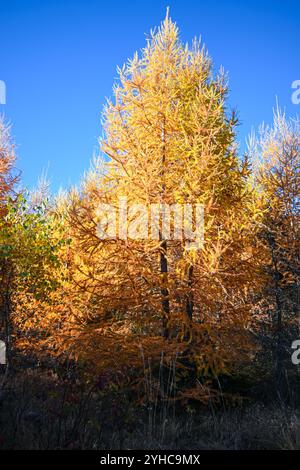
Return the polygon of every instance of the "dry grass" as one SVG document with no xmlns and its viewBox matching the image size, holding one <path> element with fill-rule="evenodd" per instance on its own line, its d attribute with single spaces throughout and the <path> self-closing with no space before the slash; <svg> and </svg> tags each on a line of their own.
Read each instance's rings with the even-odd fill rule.
<svg viewBox="0 0 300 470">
<path fill-rule="evenodd" d="M 188 405 L 184 407 L 176 406 L 170 401 L 160 402 L 155 397 L 140 406 L 132 402 L 125 393 L 119 390 L 104 391 L 92 385 L 82 386 L 70 378 L 62 380 L 55 373 L 27 370 L 10 379 L 0 396 L 0 448 L 27 449 L 220 449 L 300 449 L 300 410 L 273 403 L 268 404 L 254 403 L 241 406 L 196 406 Z"/>
</svg>

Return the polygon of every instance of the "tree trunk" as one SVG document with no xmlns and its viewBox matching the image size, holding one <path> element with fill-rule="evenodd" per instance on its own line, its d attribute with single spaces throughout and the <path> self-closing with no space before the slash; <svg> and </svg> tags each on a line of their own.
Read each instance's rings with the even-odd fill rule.
<svg viewBox="0 0 300 470">
<path fill-rule="evenodd" d="M 168 272 L 167 249 L 167 241 L 163 240 L 161 230 L 159 236 L 161 242 L 160 261 L 160 272 L 163 278 L 163 287 L 161 288 L 163 319 L 163 334 L 164 338 L 168 338 L 170 333 L 168 324 L 169 322 L 170 307 L 169 300 L 169 291 L 167 285 Z M 166 191 L 165 176 L 166 154 L 166 138 L 165 127 L 166 123 L 164 116 L 162 127 L 162 155 L 161 168 L 162 188 L 161 201 L 163 205 L 165 202 L 165 195 Z"/>
<path fill-rule="evenodd" d="M 163 337 L 168 338 L 169 336 L 169 329 L 168 325 L 170 309 L 169 302 L 169 291 L 167 287 L 163 286 L 161 289 L 162 300 L 163 320 Z M 166 281 L 168 270 L 168 263 L 166 255 L 167 253 L 167 243 L 165 239 L 161 244 L 160 261 L 160 271 L 164 278 L 163 280 L 164 284 Z"/>
<path fill-rule="evenodd" d="M 282 321 L 283 311 L 282 290 L 280 286 L 280 282 L 281 274 L 278 268 L 278 261 L 276 251 L 276 244 L 275 237 L 271 234 L 269 237 L 269 242 L 271 250 L 273 268 L 272 266 L 273 273 L 272 274 L 274 285 L 274 289 L 276 308 L 276 313 L 274 319 L 274 335 L 273 342 L 274 346 L 273 350 L 275 363 L 275 383 L 277 392 L 280 398 L 281 399 L 286 400 L 286 383 L 284 361 L 283 329 Z"/>
<path fill-rule="evenodd" d="M 191 323 L 193 319 L 193 313 L 194 305 L 193 298 L 193 294 L 191 290 L 193 282 L 193 266 L 189 266 L 188 271 L 188 287 L 189 291 L 186 298 L 186 313 L 188 318 L 190 322 Z"/>
</svg>

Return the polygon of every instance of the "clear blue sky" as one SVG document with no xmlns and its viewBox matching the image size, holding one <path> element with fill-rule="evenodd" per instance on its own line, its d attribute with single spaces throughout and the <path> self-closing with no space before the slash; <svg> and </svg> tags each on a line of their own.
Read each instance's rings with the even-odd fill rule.
<svg viewBox="0 0 300 470">
<path fill-rule="evenodd" d="M 0 0 L 0 79 L 7 83 L 7 104 L 0 106 L 0 113 L 4 112 L 13 124 L 13 130 L 18 147 L 18 166 L 23 172 L 23 182 L 29 187 L 34 186 L 39 175 L 47 168 L 53 191 L 77 182 L 88 167 L 94 150 L 97 146 L 97 137 L 101 134 L 100 115 L 106 96 L 110 96 L 113 82 L 116 76 L 116 66 L 122 64 L 145 44 L 145 33 L 161 22 L 169 5 L 172 19 L 177 22 L 184 42 L 201 35 L 214 61 L 217 70 L 221 64 L 230 73 L 230 106 L 238 110 L 240 118 L 239 138 L 242 142 L 251 129 L 263 121 L 270 122 L 276 94 L 281 106 L 286 107 L 287 114 L 293 116 L 300 113 L 300 105 L 291 104 L 291 83 L 300 78 L 300 0 L 263 0 L 259 1 L 249 0 L 151 0 L 146 1 L 56 0 Z"/>
</svg>

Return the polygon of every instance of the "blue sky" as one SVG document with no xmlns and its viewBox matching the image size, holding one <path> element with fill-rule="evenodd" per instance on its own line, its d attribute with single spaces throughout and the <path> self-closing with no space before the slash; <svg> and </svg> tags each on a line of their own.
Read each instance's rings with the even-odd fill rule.
<svg viewBox="0 0 300 470">
<path fill-rule="evenodd" d="M 86 169 L 97 146 L 97 139 L 101 132 L 100 116 L 106 96 L 110 96 L 113 83 L 116 76 L 116 66 L 122 64 L 145 44 L 145 35 L 165 17 L 166 6 L 170 6 L 171 18 L 176 21 L 181 31 L 181 39 L 185 42 L 201 35 L 213 59 L 216 69 L 223 65 L 230 78 L 230 94 L 229 105 L 237 110 L 241 121 L 238 137 L 242 143 L 252 127 L 256 127 L 263 121 L 270 123 L 276 96 L 289 117 L 300 113 L 300 105 L 293 105 L 291 101 L 291 83 L 300 78 L 300 2 L 295 0 L 280 1 L 228 0 L 163 0 L 141 1 L 66 0 L 62 1 L 0 0 L 0 79 L 5 81 L 7 89 L 7 102 L 0 109 L 12 123 L 19 158 L 18 166 L 22 171 L 24 185 L 34 186 L 40 174 L 47 169 L 53 192 L 60 187 L 67 187 L 78 182 Z"/>
</svg>

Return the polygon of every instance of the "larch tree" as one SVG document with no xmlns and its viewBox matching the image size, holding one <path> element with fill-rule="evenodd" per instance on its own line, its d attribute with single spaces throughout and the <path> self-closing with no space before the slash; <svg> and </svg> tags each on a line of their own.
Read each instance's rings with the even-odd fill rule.
<svg viewBox="0 0 300 470">
<path fill-rule="evenodd" d="M 252 151 L 256 158 L 255 171 L 256 183 L 261 197 L 264 214 L 261 227 L 260 236 L 262 243 L 261 249 L 264 254 L 262 265 L 264 302 L 271 318 L 271 329 L 272 347 L 274 358 L 276 385 L 278 393 L 284 398 L 287 392 L 285 378 L 286 360 L 290 360 L 287 351 L 290 347 L 290 342 L 299 329 L 300 287 L 300 156 L 300 125 L 298 120 L 287 120 L 284 114 L 278 107 L 274 112 L 274 122 L 272 127 L 262 127 L 259 138 L 253 140 Z"/>
<path fill-rule="evenodd" d="M 33 203 L 25 190 L 16 190 L 15 185 L 18 179 L 14 174 L 15 170 L 14 166 L 15 160 L 14 149 L 9 127 L 0 120 L 0 261 L 0 292 L 1 332 L 6 343 L 7 359 L 7 373 L 10 369 L 11 365 L 13 340 L 17 338 L 18 334 L 32 341 L 31 333 L 36 330 L 37 322 L 31 324 L 31 329 L 27 327 L 28 319 L 33 317 L 36 310 L 41 317 L 41 301 L 46 300 L 59 283 L 59 263 L 58 252 L 63 242 L 54 232 L 55 227 L 46 202 L 40 200 L 38 204 Z"/>
<path fill-rule="evenodd" d="M 169 340 L 176 339 L 189 345 L 191 357 L 199 370 L 225 370 L 226 359 L 239 357 L 244 343 L 240 334 L 248 329 L 250 309 L 248 294 L 253 285 L 256 271 L 254 249 L 255 218 L 257 211 L 249 178 L 250 169 L 247 160 L 239 161 L 235 139 L 235 128 L 237 121 L 235 114 L 228 115 L 226 105 L 228 89 L 224 72 L 214 76 L 211 61 L 205 49 L 196 40 L 191 48 L 180 43 L 178 29 L 168 15 L 157 32 L 152 32 L 140 58 L 137 54 L 119 71 L 120 81 L 114 88 L 114 101 L 109 100 L 105 109 L 103 123 L 104 135 L 100 142 L 102 151 L 109 158 L 86 177 L 81 190 L 73 193 L 69 219 L 74 245 L 74 257 L 78 265 L 74 272 L 74 282 L 81 291 L 87 291 L 93 307 L 88 312 L 99 324 L 108 312 L 122 312 L 143 336 L 157 335 L 160 329 L 162 337 Z M 154 234 L 140 220 L 150 221 L 152 205 L 159 206 L 162 212 L 179 207 L 204 207 L 204 245 L 199 231 L 196 237 L 196 244 L 190 244 L 191 238 L 182 230 L 177 240 L 165 235 L 161 219 Z M 97 236 L 97 227 L 105 218 L 97 209 L 107 203 L 118 213 L 117 237 L 102 239 Z M 120 198 L 126 202 L 128 209 L 126 222 L 120 220 Z M 173 233 L 176 229 L 175 214 L 171 222 Z M 143 212 L 145 205 L 149 211 Z"/>
<path fill-rule="evenodd" d="M 1 117 L 0 122 L 0 287 L 0 311 L 1 315 L 0 320 L 0 327 L 1 335 L 6 341 L 10 336 L 10 291 L 11 269 L 11 264 L 6 255 L 8 247 L 6 238 L 7 226 L 6 217 L 8 213 L 8 207 L 9 199 L 14 196 L 15 185 L 18 179 L 14 173 L 15 156 L 14 147 L 10 133 L 10 127 Z M 9 343 L 6 348 L 9 350 Z"/>
</svg>

